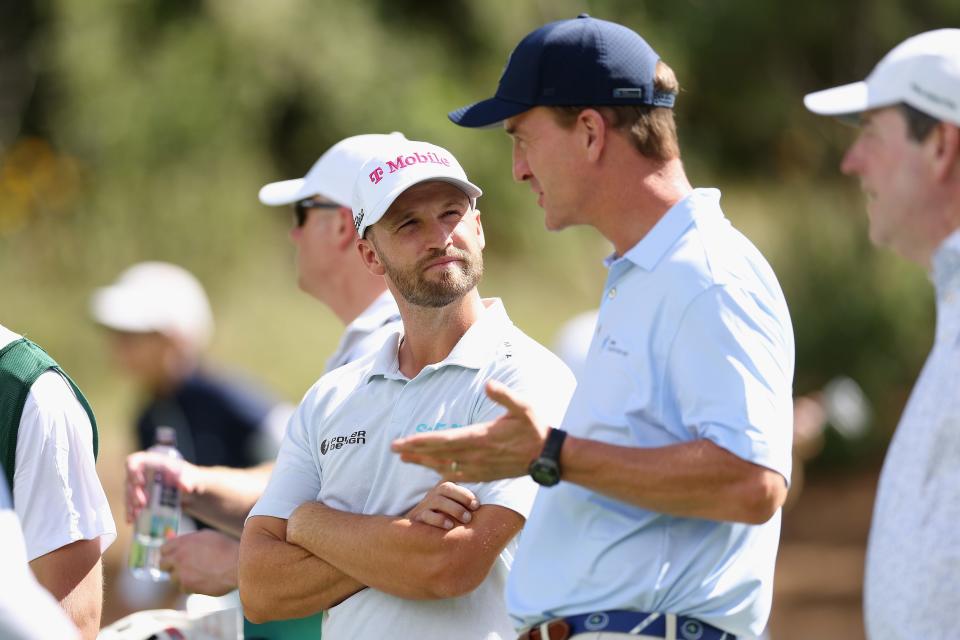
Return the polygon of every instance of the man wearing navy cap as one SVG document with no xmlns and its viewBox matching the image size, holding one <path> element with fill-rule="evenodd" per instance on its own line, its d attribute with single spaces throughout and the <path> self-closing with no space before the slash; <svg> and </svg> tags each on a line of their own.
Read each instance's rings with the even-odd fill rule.
<svg viewBox="0 0 960 640">
<path fill-rule="evenodd" d="M 458 431 L 415 435 L 393 443 L 405 460 L 427 465 L 460 482 L 531 474 L 543 486 L 526 526 L 507 590 L 508 608 L 524 639 L 622 637 L 715 640 L 755 636 L 763 630 L 769 614 L 782 507 L 791 470 L 793 335 L 787 307 L 774 273 L 758 250 L 723 217 L 717 189 L 692 189 L 683 170 L 672 109 L 679 88 L 673 72 L 638 34 L 620 25 L 584 16 L 546 25 L 528 35 L 512 53 L 494 97 L 449 114 L 454 123 L 474 128 L 501 123 L 513 140 L 513 177 L 531 184 L 551 231 L 583 223 L 594 227 L 614 244 L 596 328 L 582 379 L 559 429 L 540 420 L 520 395 L 498 388 L 490 391 L 509 410 L 502 418 Z"/>
</svg>

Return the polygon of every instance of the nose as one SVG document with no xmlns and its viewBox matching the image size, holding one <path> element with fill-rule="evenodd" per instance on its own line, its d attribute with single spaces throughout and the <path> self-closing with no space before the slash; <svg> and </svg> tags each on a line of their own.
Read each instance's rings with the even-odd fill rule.
<svg viewBox="0 0 960 640">
<path fill-rule="evenodd" d="M 426 232 L 426 240 L 428 249 L 445 249 L 453 243 L 452 238 L 455 227 L 445 224 L 439 220 L 432 220 L 428 225 Z"/>
<path fill-rule="evenodd" d="M 860 174 L 862 154 L 860 150 L 860 142 L 858 138 L 847 150 L 841 162 L 840 169 L 846 175 L 856 175 Z"/>
<path fill-rule="evenodd" d="M 516 143 L 514 143 L 513 150 L 513 158 L 512 167 L 513 177 L 515 181 L 520 182 L 528 180 L 532 177 L 532 172 L 530 169 L 526 159 L 525 154 Z"/>
<path fill-rule="evenodd" d="M 299 239 L 302 234 L 302 227 L 295 224 L 290 228 L 288 235 L 289 239 L 293 244 L 297 244 Z"/>
</svg>

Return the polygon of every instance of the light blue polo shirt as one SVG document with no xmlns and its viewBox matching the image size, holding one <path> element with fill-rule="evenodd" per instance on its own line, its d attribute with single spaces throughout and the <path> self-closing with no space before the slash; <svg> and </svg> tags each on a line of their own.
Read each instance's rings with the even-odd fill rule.
<svg viewBox="0 0 960 640">
<path fill-rule="evenodd" d="M 790 479 L 791 461 L 794 340 L 787 306 L 773 271 L 756 248 L 724 218 L 716 189 L 698 189 L 671 208 L 650 232 L 622 257 L 608 259 L 609 274 L 584 373 L 562 424 L 573 435 L 623 446 L 654 448 L 706 438 L 746 460 L 771 469 Z M 780 512 L 762 526 L 674 517 L 636 507 L 563 481 L 553 488 L 541 490 L 525 528 L 507 590 L 508 608 L 517 626 L 527 626 L 546 618 L 613 609 L 682 614 L 695 617 L 734 634 L 752 636 L 762 632 L 770 611 L 773 575 L 780 528 Z"/>
</svg>

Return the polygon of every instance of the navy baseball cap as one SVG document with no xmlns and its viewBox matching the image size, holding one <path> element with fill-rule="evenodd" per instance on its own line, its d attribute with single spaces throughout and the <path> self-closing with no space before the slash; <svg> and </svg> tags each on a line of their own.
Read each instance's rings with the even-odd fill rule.
<svg viewBox="0 0 960 640">
<path fill-rule="evenodd" d="M 467 127 L 488 127 L 537 106 L 642 105 L 672 108 L 675 101 L 675 93 L 654 91 L 655 71 L 659 56 L 636 32 L 622 25 L 581 14 L 577 18 L 549 23 L 528 34 L 511 53 L 494 97 L 450 112 L 447 116 L 456 124 Z"/>
</svg>

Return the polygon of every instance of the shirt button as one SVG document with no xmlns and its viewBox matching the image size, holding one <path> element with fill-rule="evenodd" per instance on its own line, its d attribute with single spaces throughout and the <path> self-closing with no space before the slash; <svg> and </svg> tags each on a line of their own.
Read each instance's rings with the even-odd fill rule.
<svg viewBox="0 0 960 640">
<path fill-rule="evenodd" d="M 607 295 L 608 299 L 612 299 L 611 300 L 615 298 L 617 294 L 617 290 L 615 286 L 608 291 Z"/>
</svg>

